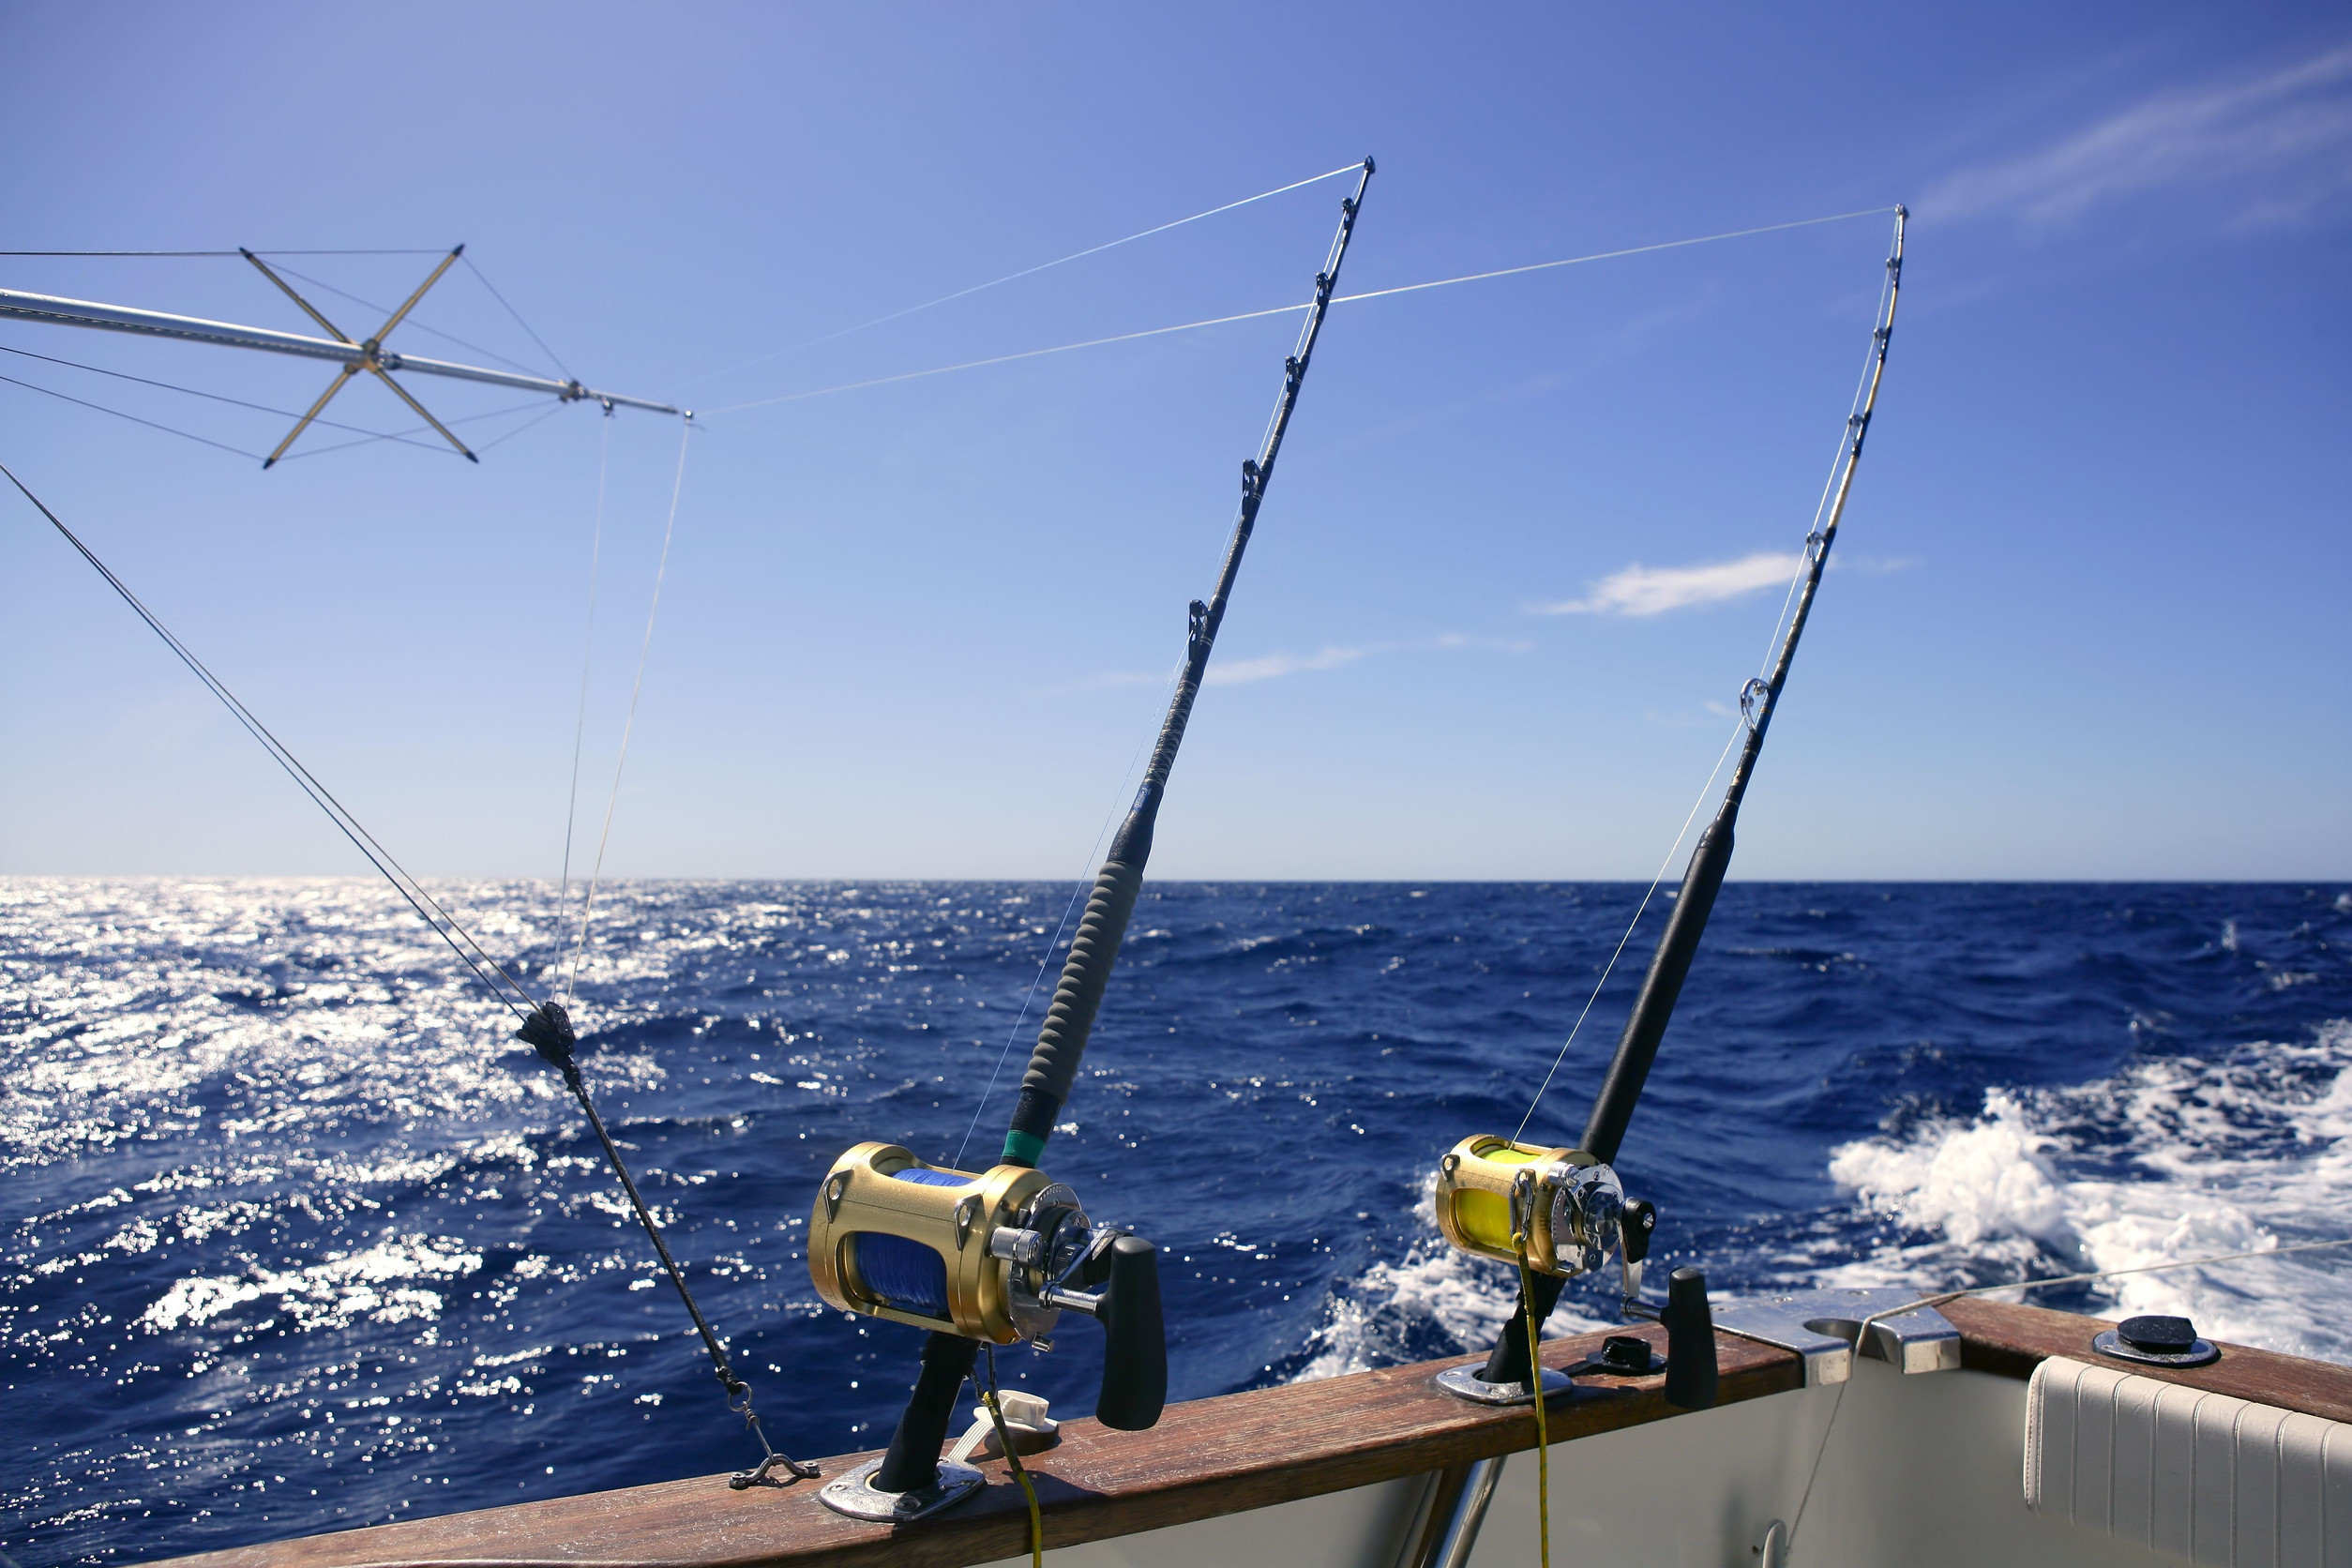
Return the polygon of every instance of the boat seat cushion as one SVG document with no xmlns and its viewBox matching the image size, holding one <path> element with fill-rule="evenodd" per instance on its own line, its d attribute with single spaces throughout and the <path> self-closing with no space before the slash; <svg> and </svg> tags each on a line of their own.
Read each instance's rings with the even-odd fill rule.
<svg viewBox="0 0 2352 1568">
<path fill-rule="evenodd" d="M 2028 1389 L 2024 1472 L 2025 1500 L 2029 1508 L 2196 1564 L 2326 1568 L 2352 1568 L 2352 1425 L 2066 1358 L 2050 1358 L 2034 1370 Z"/>
</svg>

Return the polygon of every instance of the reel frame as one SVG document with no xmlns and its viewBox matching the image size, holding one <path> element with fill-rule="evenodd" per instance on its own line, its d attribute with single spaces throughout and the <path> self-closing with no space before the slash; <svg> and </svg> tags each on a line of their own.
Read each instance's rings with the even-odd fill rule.
<svg viewBox="0 0 2352 1568">
<path fill-rule="evenodd" d="M 1565 1279 L 1599 1271 L 1620 1245 L 1626 1204 L 1621 1185 L 1612 1168 L 1584 1150 L 1527 1144 L 1488 1134 L 1465 1138 L 1441 1159 L 1433 1190 L 1435 1219 L 1449 1243 L 1465 1253 L 1516 1266 L 1517 1255 L 1509 1239 L 1515 1230 L 1527 1236 L 1527 1263 L 1532 1272 Z"/>
</svg>

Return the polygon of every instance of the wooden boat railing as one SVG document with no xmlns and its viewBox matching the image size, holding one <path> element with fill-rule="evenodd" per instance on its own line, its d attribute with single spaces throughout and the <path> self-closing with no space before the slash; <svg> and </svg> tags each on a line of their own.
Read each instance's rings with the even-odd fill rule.
<svg viewBox="0 0 2352 1568">
<path fill-rule="evenodd" d="M 1042 1500 L 1048 1548 L 1132 1534 L 1416 1476 L 1533 1447 L 1534 1428 L 1525 1410 L 1471 1406 L 1438 1391 L 1430 1380 L 1457 1358 L 1174 1404 L 1151 1432 L 1111 1432 L 1086 1419 L 1063 1422 L 1059 1445 L 1026 1461 Z M 722 1475 L 696 1478 L 231 1549 L 179 1560 L 191 1568 L 473 1568 L 565 1564 L 823 1568 L 888 1563 L 899 1568 L 954 1568 L 1027 1555 L 1026 1504 L 1000 1460 L 985 1465 L 986 1491 L 952 1514 L 900 1529 L 852 1521 L 822 1507 L 814 1482 L 730 1491 Z M 2196 1369 L 2133 1367 L 2142 1375 L 2342 1422 L 2352 1421 L 2352 1369 L 2228 1345 L 2220 1362 Z M 1940 1308 L 1963 1334 L 1965 1368 L 2022 1380 L 2049 1356 L 2089 1357 L 2096 1319 L 1964 1298 Z M 1548 1422 L 1553 1444 L 1685 1415 L 1664 1402 L 1663 1377 L 1585 1380 L 1574 1400 L 1553 1400 Z M 1802 1386 L 1796 1355 L 1719 1331 L 1720 1404 L 1739 1403 Z M 1547 1343 L 1546 1364 L 1571 1365 L 1598 1350 L 1599 1332 Z M 823 1474 L 835 1476 L 871 1454 L 822 1460 Z M 1663 1331 L 1647 1325 L 1621 1331 L 1645 1334 L 1663 1351 Z"/>
</svg>

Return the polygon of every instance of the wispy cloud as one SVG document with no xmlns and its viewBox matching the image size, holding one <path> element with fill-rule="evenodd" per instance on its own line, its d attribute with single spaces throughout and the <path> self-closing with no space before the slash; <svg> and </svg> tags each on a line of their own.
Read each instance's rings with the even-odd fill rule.
<svg viewBox="0 0 2352 1568">
<path fill-rule="evenodd" d="M 1312 655 L 1279 653 L 1212 665 L 1204 680 L 1211 685 L 1234 685 L 1254 683 L 1305 671 L 1337 669 L 1364 657 L 1367 651 L 1362 648 L 1328 646 Z"/>
<path fill-rule="evenodd" d="M 2155 94 L 2027 156 L 1958 171 L 1919 203 L 1922 214 L 1943 219 L 2005 215 L 2034 225 L 2052 226 L 2081 219 L 2099 207 L 2168 192 L 2220 191 L 2229 203 L 2233 224 L 2295 221 L 2352 191 L 2352 45 L 2262 75 L 2216 80 Z"/>
<path fill-rule="evenodd" d="M 1768 587 L 1785 585 L 1794 575 L 1800 563 L 1799 554 L 1766 551 L 1722 563 L 1684 567 L 1650 568 L 1636 564 L 1598 581 L 1585 598 L 1530 607 L 1534 612 L 1545 614 L 1585 613 L 1641 616 L 1737 597 Z"/>
</svg>

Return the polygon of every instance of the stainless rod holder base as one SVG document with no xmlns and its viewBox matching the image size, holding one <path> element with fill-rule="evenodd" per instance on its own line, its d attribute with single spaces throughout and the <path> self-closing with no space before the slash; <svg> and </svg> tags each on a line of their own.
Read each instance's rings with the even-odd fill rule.
<svg viewBox="0 0 2352 1568">
<path fill-rule="evenodd" d="M 981 1471 L 970 1466 L 951 1461 L 940 1462 L 937 1480 L 930 1485 L 905 1492 L 886 1492 L 872 1485 L 872 1478 L 884 1461 L 879 1458 L 860 1465 L 826 1484 L 819 1492 L 820 1502 L 835 1512 L 852 1518 L 890 1524 L 911 1523 L 950 1508 L 980 1490 L 986 1483 Z"/>
</svg>

